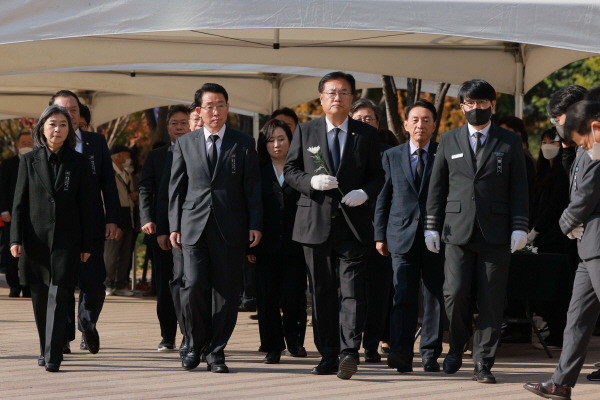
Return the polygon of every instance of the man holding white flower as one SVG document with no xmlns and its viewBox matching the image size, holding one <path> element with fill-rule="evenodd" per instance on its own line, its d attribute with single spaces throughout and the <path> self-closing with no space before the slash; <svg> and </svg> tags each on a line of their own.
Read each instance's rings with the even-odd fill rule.
<svg viewBox="0 0 600 400">
<path fill-rule="evenodd" d="M 376 129 L 367 124 L 348 118 L 355 89 L 355 81 L 352 75 L 337 71 L 324 75 L 319 84 L 320 101 L 326 116 L 315 120 L 300 124 L 293 138 L 284 169 L 286 183 L 301 193 L 294 227 L 293 240 L 302 243 L 313 289 L 313 320 L 315 344 L 322 356 L 321 362 L 312 371 L 313 375 L 336 374 L 340 379 L 348 379 L 356 372 L 358 364 L 358 352 L 361 342 L 365 316 L 365 270 L 370 246 L 373 246 L 374 234 L 369 202 L 375 201 L 384 181 Z M 341 309 L 337 291 L 337 271 L 338 260 Z"/>
</svg>

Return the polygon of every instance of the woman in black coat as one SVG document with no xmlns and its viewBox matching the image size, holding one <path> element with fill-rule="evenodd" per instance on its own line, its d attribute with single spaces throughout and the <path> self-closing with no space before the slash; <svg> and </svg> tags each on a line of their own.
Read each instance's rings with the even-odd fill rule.
<svg viewBox="0 0 600 400">
<path fill-rule="evenodd" d="M 286 348 L 287 342 L 288 355 L 296 357 L 306 357 L 304 342 L 307 316 L 306 309 L 306 293 L 307 277 L 302 245 L 291 240 L 298 200 L 301 195 L 283 181 L 283 168 L 292 137 L 289 127 L 282 121 L 274 119 L 265 124 L 258 139 L 258 153 L 261 166 L 263 210 L 263 235 L 259 245 L 252 249 L 253 255 L 249 256 L 250 262 L 257 262 L 257 302 L 261 347 L 267 354 L 263 362 L 270 364 L 279 362 L 282 350 Z"/>
<path fill-rule="evenodd" d="M 31 286 L 34 314 L 40 342 L 41 354 L 37 365 L 45 366 L 47 371 L 56 372 L 60 366 L 67 322 L 69 296 L 77 282 L 78 263 L 87 261 L 91 251 L 90 177 L 87 161 L 84 156 L 74 151 L 76 138 L 67 109 L 53 104 L 43 112 L 32 133 L 36 149 L 22 157 L 19 168 L 12 214 L 11 239 L 11 254 L 21 258 L 19 265 L 22 284 Z"/>
</svg>

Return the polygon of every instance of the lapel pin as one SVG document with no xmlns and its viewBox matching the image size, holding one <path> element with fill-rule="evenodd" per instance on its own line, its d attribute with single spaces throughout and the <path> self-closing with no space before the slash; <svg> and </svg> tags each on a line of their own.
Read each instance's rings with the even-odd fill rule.
<svg viewBox="0 0 600 400">
<path fill-rule="evenodd" d="M 355 132 L 352 132 L 353 137 L 355 134 Z"/>
</svg>

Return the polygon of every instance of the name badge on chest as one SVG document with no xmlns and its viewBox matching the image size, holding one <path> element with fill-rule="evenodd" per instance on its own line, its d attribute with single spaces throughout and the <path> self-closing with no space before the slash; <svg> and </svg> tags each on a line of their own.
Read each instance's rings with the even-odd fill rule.
<svg viewBox="0 0 600 400">
<path fill-rule="evenodd" d="M 236 153 L 233 153 L 231 156 L 231 174 L 234 175 L 236 174 Z"/>
<path fill-rule="evenodd" d="M 69 190 L 69 186 L 70 180 L 71 171 L 67 170 L 66 172 L 65 170 L 64 190 L 65 192 Z"/>
<path fill-rule="evenodd" d="M 500 152 L 497 152 L 493 154 L 496 156 L 496 172 L 498 173 L 502 173 L 503 167 L 503 159 L 504 153 Z"/>
<path fill-rule="evenodd" d="M 92 174 L 92 175 L 96 175 L 96 171 L 94 155 L 90 155 L 89 158 L 91 166 Z"/>
</svg>

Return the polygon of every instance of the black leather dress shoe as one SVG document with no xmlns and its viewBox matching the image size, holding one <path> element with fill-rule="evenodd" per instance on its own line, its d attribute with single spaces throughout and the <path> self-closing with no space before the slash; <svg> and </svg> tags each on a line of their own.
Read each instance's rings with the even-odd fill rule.
<svg viewBox="0 0 600 400">
<path fill-rule="evenodd" d="M 445 373 L 449 374 L 453 374 L 455 373 L 461 368 L 462 364 L 462 356 L 463 355 L 459 354 L 448 353 L 443 363 L 443 369 Z"/>
<path fill-rule="evenodd" d="M 216 363 L 208 364 L 207 366 L 207 370 L 214 373 L 229 373 L 229 369 L 225 363 L 223 362 L 214 362 Z"/>
<path fill-rule="evenodd" d="M 63 354 L 71 354 L 70 343 L 68 342 L 63 346 L 62 350 Z"/>
<path fill-rule="evenodd" d="M 379 353 L 377 351 L 365 350 L 365 363 L 377 363 L 381 362 L 381 357 Z"/>
<path fill-rule="evenodd" d="M 90 330 L 83 328 L 82 331 L 82 335 L 88 350 L 92 354 L 97 354 L 99 350 L 100 342 L 99 335 L 96 329 Z M 80 321 L 79 325 L 83 326 Z"/>
<path fill-rule="evenodd" d="M 590 374 L 587 375 L 587 379 L 591 381 L 600 381 L 600 369 L 596 371 L 595 371 Z"/>
<path fill-rule="evenodd" d="M 281 355 L 281 351 L 271 351 L 273 352 L 268 352 L 266 356 L 263 360 L 263 363 L 268 364 L 275 364 L 279 363 Z"/>
<path fill-rule="evenodd" d="M 480 362 L 477 362 L 474 371 L 473 375 L 473 379 L 479 383 L 485 383 L 492 384 L 496 383 L 496 379 L 491 372 L 488 366 L 485 365 Z"/>
<path fill-rule="evenodd" d="M 425 372 L 439 372 L 440 370 L 440 366 L 436 359 L 431 358 L 429 359 L 424 359 L 422 360 L 423 364 L 423 368 Z"/>
<path fill-rule="evenodd" d="M 349 379 L 357 372 L 357 368 L 359 363 L 359 357 L 358 353 L 344 353 L 340 357 L 339 365 L 339 369 L 337 375 L 338 378 L 343 379 Z"/>
<path fill-rule="evenodd" d="M 81 340 L 80 345 L 80 349 L 83 350 L 88 350 L 88 348 L 85 342 L 85 340 L 83 336 L 83 334 Z"/>
<path fill-rule="evenodd" d="M 14 288 L 10 288 L 9 295 L 9 297 L 14 298 L 18 298 L 21 292 L 21 287 L 12 287 Z"/>
<path fill-rule="evenodd" d="M 398 353 L 390 353 L 387 359 L 387 363 L 390 368 L 395 368 L 398 372 L 402 373 L 413 372 L 412 363 L 412 358 L 406 355 Z"/>
<path fill-rule="evenodd" d="M 31 298 L 31 290 L 29 286 L 26 286 L 22 288 L 22 297 L 25 298 Z"/>
<path fill-rule="evenodd" d="M 46 365 L 45 363 L 45 359 L 44 355 L 40 355 L 38 358 L 38 366 L 42 367 Z"/>
<path fill-rule="evenodd" d="M 60 368 L 60 364 L 58 363 L 47 363 L 45 367 L 46 371 L 49 372 L 58 372 Z"/>
<path fill-rule="evenodd" d="M 191 349 L 182 359 L 182 366 L 187 370 L 191 370 L 196 368 L 200 363 L 200 352 L 197 351 L 193 349 Z"/>
<path fill-rule="evenodd" d="M 312 369 L 311 373 L 317 375 L 324 375 L 337 374 L 339 367 L 339 361 L 337 357 L 323 357 L 318 365 Z"/>
<path fill-rule="evenodd" d="M 560 385 L 556 385 L 550 378 L 548 381 L 540 383 L 526 383 L 524 386 L 525 389 L 540 396 L 545 398 L 556 399 L 571 399 L 571 387 L 567 386 Z"/>
<path fill-rule="evenodd" d="M 157 348 L 157 351 L 167 351 L 174 350 L 174 340 L 172 340 L 162 339 Z"/>
<path fill-rule="evenodd" d="M 181 344 L 179 348 L 179 354 L 181 359 L 183 359 L 189 350 L 189 340 L 187 336 L 184 336 L 182 340 Z"/>
<path fill-rule="evenodd" d="M 307 353 L 304 347 L 300 347 L 297 351 L 293 351 L 289 349 L 286 352 L 286 356 L 297 357 L 307 357 Z"/>
</svg>

